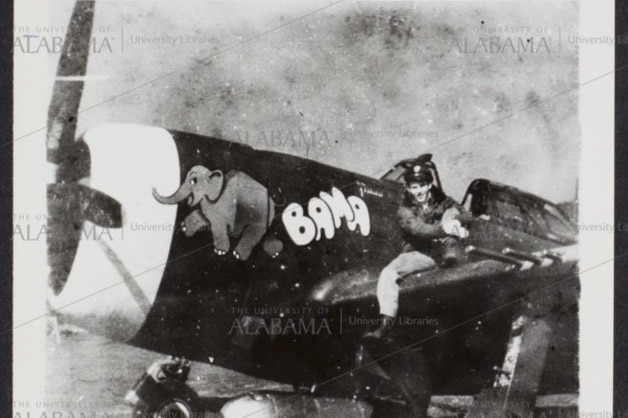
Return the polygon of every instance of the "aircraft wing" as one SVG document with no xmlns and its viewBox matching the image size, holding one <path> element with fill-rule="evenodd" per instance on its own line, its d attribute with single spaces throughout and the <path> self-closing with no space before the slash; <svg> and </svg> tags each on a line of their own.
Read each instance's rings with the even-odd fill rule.
<svg viewBox="0 0 628 418">
<path fill-rule="evenodd" d="M 521 291 L 533 291 L 535 286 L 550 285 L 556 277 L 563 277 L 558 272 L 575 274 L 574 265 L 578 256 L 578 245 L 557 247 L 551 251 L 542 251 L 529 254 L 529 260 L 512 257 L 471 246 L 467 247 L 468 252 L 478 252 L 484 255 L 482 259 L 450 268 L 435 267 L 425 270 L 411 273 L 400 280 L 400 291 L 402 295 L 432 291 L 436 289 L 444 290 L 450 287 L 455 288 L 480 285 L 486 286 L 495 280 L 519 282 L 522 286 L 513 286 Z M 330 305 L 340 305 L 364 298 L 375 297 L 378 275 L 387 263 L 381 263 L 346 270 L 322 280 L 311 292 L 311 298 Z M 538 265 L 530 260 L 538 257 Z"/>
</svg>

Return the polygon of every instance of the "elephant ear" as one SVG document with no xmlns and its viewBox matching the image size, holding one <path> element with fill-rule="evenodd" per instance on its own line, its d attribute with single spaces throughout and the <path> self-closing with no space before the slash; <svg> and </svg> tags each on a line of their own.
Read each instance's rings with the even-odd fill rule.
<svg viewBox="0 0 628 418">
<path fill-rule="evenodd" d="M 220 170 L 216 170 L 209 173 L 208 186 L 206 192 L 207 198 L 211 201 L 215 201 L 220 195 L 222 191 L 224 183 L 224 173 Z"/>
</svg>

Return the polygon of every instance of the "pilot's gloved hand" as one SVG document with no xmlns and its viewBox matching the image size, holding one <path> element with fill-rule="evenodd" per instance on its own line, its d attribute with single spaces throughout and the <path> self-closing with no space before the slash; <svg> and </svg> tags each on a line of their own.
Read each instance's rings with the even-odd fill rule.
<svg viewBox="0 0 628 418">
<path fill-rule="evenodd" d="M 454 234 L 454 230 L 461 227 L 461 225 L 459 221 L 454 219 L 451 219 L 447 220 L 443 220 L 441 226 L 444 232 L 449 235 L 453 235 Z"/>
<path fill-rule="evenodd" d="M 466 228 L 461 226 L 461 227 L 456 229 L 454 235 L 458 236 L 460 238 L 464 239 L 468 237 L 469 236 L 469 232 Z"/>
<path fill-rule="evenodd" d="M 450 219 L 452 220 L 447 220 L 442 223 L 442 230 L 449 235 L 456 236 L 463 239 L 468 237 L 469 233 L 467 229 L 463 227 L 459 221 L 455 219 Z"/>
<path fill-rule="evenodd" d="M 462 228 L 461 224 L 458 220 L 454 219 L 443 220 L 441 227 L 442 226 L 443 231 L 449 235 L 456 235 L 455 231 L 461 228 Z"/>
</svg>

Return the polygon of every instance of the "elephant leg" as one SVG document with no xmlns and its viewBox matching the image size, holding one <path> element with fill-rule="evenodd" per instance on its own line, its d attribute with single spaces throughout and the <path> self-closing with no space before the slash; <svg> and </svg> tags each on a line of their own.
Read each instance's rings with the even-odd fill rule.
<svg viewBox="0 0 628 418">
<path fill-rule="evenodd" d="M 271 235 L 269 235 L 264 239 L 263 248 L 266 254 L 272 258 L 276 258 L 283 250 L 283 242 Z M 275 204 L 273 200 L 267 195 L 268 201 L 267 203 L 269 207 L 268 220 L 268 228 L 271 225 L 275 215 Z"/>
<path fill-rule="evenodd" d="M 228 185 L 225 189 L 219 201 L 210 203 L 206 199 L 201 202 L 201 209 L 204 215 L 208 218 L 213 238 L 214 246 L 214 252 L 220 255 L 224 255 L 229 251 L 230 247 L 229 234 L 233 229 L 235 218 L 235 200 L 233 197 L 233 188 Z"/>
<path fill-rule="evenodd" d="M 247 260 L 254 248 L 261 240 L 266 231 L 266 227 L 258 225 L 250 225 L 245 228 L 239 241 L 234 250 L 234 256 L 238 259 L 243 260 Z"/>
<path fill-rule="evenodd" d="M 186 217 L 182 223 L 181 228 L 185 235 L 189 237 L 194 235 L 198 231 L 208 226 L 209 222 L 199 209 L 196 209 L 188 215 Z"/>
<path fill-rule="evenodd" d="M 221 224 L 217 222 L 213 222 L 210 220 L 211 229 L 213 237 L 214 247 L 214 251 L 219 255 L 225 255 L 229 251 L 230 245 L 228 232 L 227 225 Z"/>
</svg>

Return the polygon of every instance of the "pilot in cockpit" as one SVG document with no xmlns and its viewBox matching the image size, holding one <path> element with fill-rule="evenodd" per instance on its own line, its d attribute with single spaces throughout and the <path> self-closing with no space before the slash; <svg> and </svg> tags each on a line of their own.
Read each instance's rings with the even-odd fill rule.
<svg viewBox="0 0 628 418">
<path fill-rule="evenodd" d="M 404 176 L 405 188 L 402 201 L 397 214 L 404 238 L 402 253 L 393 260 L 383 269 L 378 278 L 377 295 L 381 317 L 379 325 L 376 329 L 366 334 L 365 337 L 383 338 L 394 324 L 398 309 L 399 289 L 399 282 L 406 274 L 435 267 L 438 261 L 443 267 L 450 267 L 459 263 L 463 255 L 461 240 L 468 236 L 468 231 L 465 226 L 471 221 L 471 214 L 450 197 L 446 196 L 439 186 L 434 183 L 434 177 L 430 168 L 417 162 L 408 169 Z"/>
</svg>

